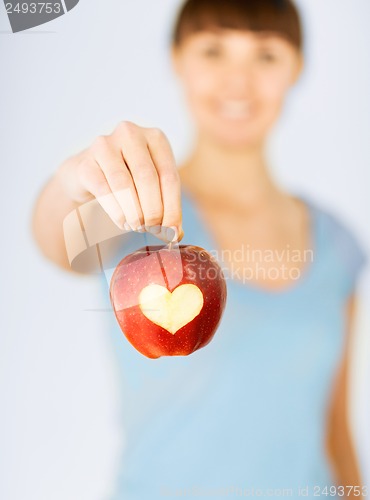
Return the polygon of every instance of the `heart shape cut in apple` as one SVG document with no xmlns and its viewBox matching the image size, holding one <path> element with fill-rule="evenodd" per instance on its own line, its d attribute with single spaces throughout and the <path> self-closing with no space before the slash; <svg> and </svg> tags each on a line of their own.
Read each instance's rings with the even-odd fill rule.
<svg viewBox="0 0 370 500">
<path fill-rule="evenodd" d="M 168 289 L 160 285 L 152 284 L 144 288 L 139 295 L 139 301 L 140 307 L 143 313 L 149 320 L 165 329 L 174 335 L 177 331 L 190 322 L 200 313 L 204 302 L 202 293 L 196 285 L 192 284 L 185 284 L 178 287 L 171 293 Z"/>
<path fill-rule="evenodd" d="M 118 324 L 129 342 L 141 353 L 150 358 L 165 356 L 188 355 L 205 346 L 211 341 L 221 320 L 226 302 L 227 292 L 225 279 L 218 263 L 207 251 L 200 247 L 189 245 L 176 245 L 171 248 L 167 246 L 150 246 L 142 248 L 122 259 L 112 275 L 110 286 L 110 298 Z"/>
</svg>

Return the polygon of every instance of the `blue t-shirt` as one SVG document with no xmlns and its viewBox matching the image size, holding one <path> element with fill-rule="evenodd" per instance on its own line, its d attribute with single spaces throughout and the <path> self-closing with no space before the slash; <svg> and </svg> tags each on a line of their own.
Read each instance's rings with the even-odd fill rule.
<svg viewBox="0 0 370 500">
<path fill-rule="evenodd" d="M 321 490 L 334 484 L 325 450 L 326 418 L 334 378 L 342 356 L 346 331 L 346 303 L 355 286 L 358 275 L 366 260 L 363 252 L 352 232 L 334 216 L 305 197 L 301 197 L 309 209 L 314 257 L 298 280 L 282 291 L 267 291 L 256 285 L 242 282 L 234 278 L 227 279 L 228 298 L 222 321 L 212 341 L 206 346 L 190 355 L 149 359 L 138 353 L 121 332 L 112 312 L 109 328 L 120 374 L 121 404 L 121 420 L 125 438 L 122 447 L 121 468 L 112 500 L 157 500 L 167 498 L 232 498 L 257 496 L 263 498 L 286 496 L 291 498 L 312 497 Z M 185 236 L 181 243 L 197 245 L 211 252 L 216 248 L 190 196 L 183 192 L 183 223 Z M 159 244 L 155 237 L 147 234 L 132 233 L 118 259 L 147 244 Z M 109 305 L 108 283 L 104 277 L 104 298 Z"/>
</svg>

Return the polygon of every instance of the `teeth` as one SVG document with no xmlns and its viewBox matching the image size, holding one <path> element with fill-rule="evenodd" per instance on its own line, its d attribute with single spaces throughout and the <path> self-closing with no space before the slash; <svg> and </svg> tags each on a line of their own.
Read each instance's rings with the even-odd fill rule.
<svg viewBox="0 0 370 500">
<path fill-rule="evenodd" d="M 250 116 L 251 112 L 251 106 L 249 102 L 243 101 L 224 101 L 220 107 L 220 111 L 222 115 L 228 118 L 245 118 Z"/>
</svg>

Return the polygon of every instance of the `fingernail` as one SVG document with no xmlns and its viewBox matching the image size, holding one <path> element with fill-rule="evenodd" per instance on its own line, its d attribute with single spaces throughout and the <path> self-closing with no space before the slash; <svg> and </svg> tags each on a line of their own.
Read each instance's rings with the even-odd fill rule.
<svg viewBox="0 0 370 500">
<path fill-rule="evenodd" d="M 141 233 L 145 232 L 145 226 L 141 225 L 139 226 L 138 226 L 136 230 Z"/>
<path fill-rule="evenodd" d="M 157 226 L 148 226 L 147 228 L 148 232 L 150 232 L 152 234 L 159 234 L 161 231 L 161 226 L 159 225 L 155 225 Z"/>
<path fill-rule="evenodd" d="M 170 242 L 174 242 L 178 241 L 178 228 L 174 226 L 172 226 L 168 228 L 167 234 L 168 238 L 167 238 Z"/>
<path fill-rule="evenodd" d="M 126 231 L 131 231 L 131 228 L 129 224 L 128 223 L 124 223 L 124 226 L 123 226 Z"/>
</svg>

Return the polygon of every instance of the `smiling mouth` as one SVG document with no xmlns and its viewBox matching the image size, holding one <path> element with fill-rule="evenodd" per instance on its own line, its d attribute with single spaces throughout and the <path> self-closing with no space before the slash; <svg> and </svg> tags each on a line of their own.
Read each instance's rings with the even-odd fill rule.
<svg viewBox="0 0 370 500">
<path fill-rule="evenodd" d="M 221 102 L 218 108 L 220 115 L 224 118 L 234 120 L 242 120 L 250 118 L 252 113 L 251 104 L 246 101 L 233 101 L 225 101 Z"/>
</svg>

